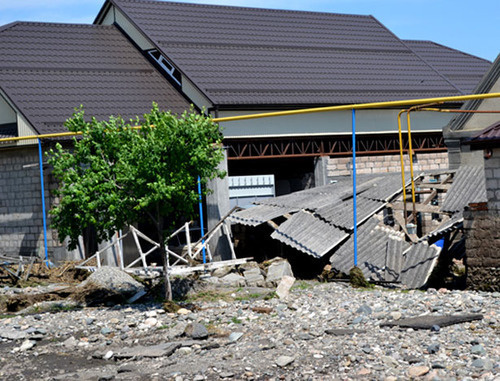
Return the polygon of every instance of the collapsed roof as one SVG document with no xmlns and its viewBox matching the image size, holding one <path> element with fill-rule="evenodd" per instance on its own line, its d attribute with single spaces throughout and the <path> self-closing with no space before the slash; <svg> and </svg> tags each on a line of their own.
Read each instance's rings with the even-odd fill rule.
<svg viewBox="0 0 500 381">
<path fill-rule="evenodd" d="M 491 64 L 490 62 L 428 41 L 402 41 L 372 16 L 267 9 L 140 0 L 110 0 L 102 9 L 95 22 L 100 22 L 110 3 L 115 7 L 215 104 L 220 106 L 239 105 L 303 105 L 340 104 L 459 95 L 470 92 Z"/>
<path fill-rule="evenodd" d="M 190 105 L 182 95 L 161 75 L 157 71 L 116 27 L 109 26 L 24 22 L 17 22 L 0 27 L 0 89 L 39 134 L 62 132 L 64 121 L 71 116 L 75 108 L 83 105 L 86 114 L 94 116 L 99 119 L 108 119 L 110 115 L 121 116 L 127 120 L 151 111 L 153 101 L 158 103 L 160 108 L 179 113 L 189 109 Z"/>
<path fill-rule="evenodd" d="M 445 171 L 441 174 L 445 178 L 440 182 L 425 182 L 421 180 L 427 176 L 434 179 L 437 173 L 421 174 L 418 185 L 419 189 L 428 189 L 429 201 L 436 197 L 438 191 L 448 191 L 442 207 L 423 204 L 429 213 L 440 213 L 443 221 L 420 238 L 408 233 L 405 226 L 398 229 L 392 219 L 401 221 L 402 215 L 397 199 L 402 193 L 401 176 L 397 174 L 384 174 L 358 177 L 357 188 L 357 217 L 358 221 L 357 238 L 357 262 L 365 277 L 378 281 L 398 282 L 410 288 L 420 288 L 426 284 L 443 248 L 439 240 L 454 231 L 461 228 L 463 223 L 462 211 L 469 203 L 481 201 L 485 196 L 484 174 L 481 167 L 463 166 L 457 171 Z M 268 222 L 274 229 L 271 237 L 301 252 L 318 259 L 329 255 L 332 267 L 347 274 L 354 264 L 353 203 L 352 180 L 345 177 L 332 184 L 256 202 L 255 207 L 233 213 L 229 218 L 233 222 L 250 226 L 256 226 Z M 450 186 L 449 181 L 455 172 L 455 180 Z"/>
</svg>

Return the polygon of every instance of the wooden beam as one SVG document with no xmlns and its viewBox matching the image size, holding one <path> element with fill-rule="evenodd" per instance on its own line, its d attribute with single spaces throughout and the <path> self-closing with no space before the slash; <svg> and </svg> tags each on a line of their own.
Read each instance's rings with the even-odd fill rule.
<svg viewBox="0 0 500 381">
<path fill-rule="evenodd" d="M 426 213 L 434 213 L 445 214 L 447 215 L 448 213 L 440 211 L 440 207 L 438 206 L 419 204 L 421 203 L 415 203 L 415 208 L 417 212 Z M 390 204 L 388 206 L 396 210 L 404 210 L 404 206 L 403 202 L 401 202 L 397 201 Z"/>
</svg>

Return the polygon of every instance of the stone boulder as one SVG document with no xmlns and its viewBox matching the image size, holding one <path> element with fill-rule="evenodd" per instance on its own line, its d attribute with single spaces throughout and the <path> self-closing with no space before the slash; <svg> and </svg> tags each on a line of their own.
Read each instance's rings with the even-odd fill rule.
<svg viewBox="0 0 500 381">
<path fill-rule="evenodd" d="M 277 286 L 281 280 L 284 276 L 288 276 L 293 277 L 293 274 L 291 266 L 287 260 L 282 258 L 275 258 L 271 263 L 267 271 L 267 276 L 266 280 L 269 285 L 273 286 Z"/>
</svg>

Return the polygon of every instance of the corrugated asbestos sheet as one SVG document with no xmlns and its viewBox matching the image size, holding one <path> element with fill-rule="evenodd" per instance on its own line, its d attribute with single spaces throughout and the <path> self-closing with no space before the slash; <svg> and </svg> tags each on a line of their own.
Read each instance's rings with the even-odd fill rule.
<svg viewBox="0 0 500 381">
<path fill-rule="evenodd" d="M 221 105 L 238 104 L 265 105 L 278 104 L 339 104 L 408 99 L 462 94 L 460 87 L 454 85 L 453 65 L 446 66 L 447 60 L 440 63 L 451 73 L 449 77 L 437 70 L 372 16 L 278 10 L 154 1 L 126 0 L 112 0 L 119 10 L 126 14 L 139 29 L 155 43 L 165 56 L 184 72 L 213 103 Z M 459 77 L 471 77 L 459 71 Z"/>
<path fill-rule="evenodd" d="M 429 246 L 427 242 L 423 241 L 411 246 L 404 254 L 404 264 L 399 279 L 401 283 L 409 288 L 419 288 L 425 285 L 438 259 L 441 249 L 435 245 L 431 245 Z"/>
<path fill-rule="evenodd" d="M 319 258 L 326 254 L 343 240 L 348 237 L 347 233 L 315 217 L 310 212 L 300 211 L 283 223 L 272 233 L 271 237 L 314 257 Z"/>
<path fill-rule="evenodd" d="M 108 119 L 110 115 L 121 116 L 126 120 L 140 116 L 150 111 L 154 100 L 160 108 L 179 113 L 189 109 L 190 105 L 180 93 L 155 69 L 120 31 L 114 26 L 17 22 L 0 29 L 0 87 L 40 134 L 64 132 L 63 124 L 74 112 L 75 107 L 83 106 L 87 115 L 92 115 L 99 119 Z"/>
<path fill-rule="evenodd" d="M 440 210 L 447 212 L 459 212 L 463 211 L 464 207 L 473 202 L 487 202 L 484 170 L 482 166 L 461 165 L 457 171 L 454 178 L 453 183 L 446 195 L 446 197 Z"/>
<path fill-rule="evenodd" d="M 268 205 L 257 205 L 257 206 L 243 210 L 237 212 L 232 214 L 228 218 L 230 221 L 241 224 L 249 226 L 256 226 L 288 213 L 296 212 L 299 209 L 293 208 L 283 207 Z"/>
<path fill-rule="evenodd" d="M 400 233 L 396 232 L 392 229 L 379 226 L 379 220 L 373 217 L 358 228 L 358 266 L 366 277 L 375 280 L 380 280 L 395 281 L 399 276 L 402 266 L 404 250 L 408 248 L 409 244 L 404 241 L 404 236 Z M 354 240 L 352 235 L 332 256 L 330 260 L 333 267 L 341 272 L 348 273 L 354 265 Z"/>
<path fill-rule="evenodd" d="M 450 219 L 442 224 L 433 231 L 429 233 L 424 237 L 420 240 L 427 240 L 431 238 L 443 235 L 451 231 L 455 230 L 463 224 L 463 216 L 462 212 L 458 212 L 452 215 Z"/>
<path fill-rule="evenodd" d="M 353 200 L 352 198 L 348 200 L 342 201 L 319 208 L 314 212 L 320 217 L 334 226 L 340 227 L 346 230 L 351 230 L 354 228 L 353 217 Z M 358 222 L 360 223 L 367 218 L 383 208 L 386 203 L 380 201 L 368 199 L 363 197 L 358 196 L 356 205 L 357 207 L 357 214 Z"/>
</svg>

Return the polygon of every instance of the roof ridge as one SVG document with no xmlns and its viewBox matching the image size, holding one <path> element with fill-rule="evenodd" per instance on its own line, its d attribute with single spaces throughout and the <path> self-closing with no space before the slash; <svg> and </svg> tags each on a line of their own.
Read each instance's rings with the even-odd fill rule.
<svg viewBox="0 0 500 381">
<path fill-rule="evenodd" d="M 32 21 L 17 21 L 12 23 L 4 25 L 5 26 L 0 27 L 0 32 L 4 30 L 3 27 L 10 27 L 18 25 L 36 25 L 49 26 L 72 27 L 98 28 L 107 29 L 115 29 L 114 25 L 91 24 L 81 23 L 74 23 L 54 22 Z"/>
<path fill-rule="evenodd" d="M 15 22 L 8 23 L 4 25 L 0 26 L 0 33 L 15 26 L 20 23 L 22 22 L 18 21 L 13 21 Z"/>
<path fill-rule="evenodd" d="M 256 11 L 295 13 L 303 13 L 323 15 L 347 16 L 351 16 L 363 18 L 369 18 L 374 16 L 368 15 L 358 14 L 344 13 L 326 12 L 310 11 L 302 10 L 280 9 L 273 8 L 251 7 L 247 6 L 225 5 L 218 4 L 196 3 L 186 3 L 174 1 L 143 0 L 113 0 L 113 2 L 118 3 L 146 3 L 163 4 L 161 3 L 176 5 L 210 8 L 218 8 L 241 9 Z"/>
<path fill-rule="evenodd" d="M 445 48 L 449 50 L 452 50 L 461 54 L 466 55 L 473 58 L 482 60 L 486 62 L 491 64 L 493 62 L 478 56 L 465 52 L 461 50 L 457 49 L 451 47 L 431 40 L 419 40 L 405 39 L 401 41 L 421 42 L 430 43 Z"/>
<path fill-rule="evenodd" d="M 464 91 L 459 88 L 438 70 L 428 62 L 421 56 L 409 46 L 389 29 L 382 24 L 379 20 L 372 16 L 375 21 L 379 23 L 382 27 L 390 32 L 397 40 L 417 57 L 426 65 L 429 67 L 448 83 L 461 94 L 464 94 Z"/>
</svg>

